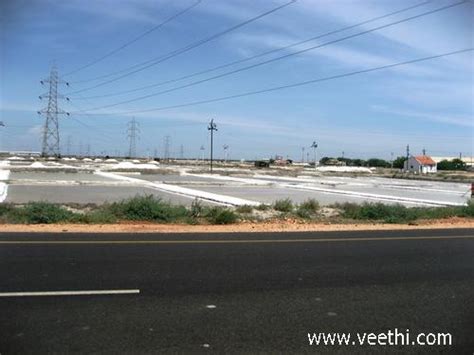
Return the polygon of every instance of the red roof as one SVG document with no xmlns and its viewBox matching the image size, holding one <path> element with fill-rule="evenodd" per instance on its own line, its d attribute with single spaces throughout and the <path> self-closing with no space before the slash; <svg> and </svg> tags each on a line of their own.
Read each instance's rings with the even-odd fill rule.
<svg viewBox="0 0 474 355">
<path fill-rule="evenodd" d="M 422 156 L 414 156 L 415 159 L 422 165 L 436 165 L 436 163 L 431 157 L 424 155 L 420 155 Z"/>
</svg>

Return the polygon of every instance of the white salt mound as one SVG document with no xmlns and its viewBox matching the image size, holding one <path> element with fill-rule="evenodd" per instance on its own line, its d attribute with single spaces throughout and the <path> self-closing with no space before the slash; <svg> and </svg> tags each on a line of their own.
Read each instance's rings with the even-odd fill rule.
<svg viewBox="0 0 474 355">
<path fill-rule="evenodd" d="M 326 172 L 357 172 L 372 173 L 371 169 L 364 167 L 358 167 L 338 166 L 323 166 L 321 167 L 317 167 L 316 169 L 317 171 Z"/>
</svg>

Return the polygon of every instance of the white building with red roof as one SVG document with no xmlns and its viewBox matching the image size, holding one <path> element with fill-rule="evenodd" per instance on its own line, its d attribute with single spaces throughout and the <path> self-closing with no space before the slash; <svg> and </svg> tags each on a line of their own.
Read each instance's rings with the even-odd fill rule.
<svg viewBox="0 0 474 355">
<path fill-rule="evenodd" d="M 430 156 L 424 155 L 418 156 L 411 156 L 408 160 L 408 165 L 406 160 L 404 166 L 405 171 L 422 174 L 433 173 L 437 173 L 437 164 Z"/>
</svg>

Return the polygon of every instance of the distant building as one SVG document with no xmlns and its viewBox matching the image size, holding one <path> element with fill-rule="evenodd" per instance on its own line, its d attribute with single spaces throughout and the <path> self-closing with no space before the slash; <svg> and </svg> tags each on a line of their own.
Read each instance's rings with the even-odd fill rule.
<svg viewBox="0 0 474 355">
<path fill-rule="evenodd" d="M 430 156 L 424 155 L 418 156 L 412 156 L 405 162 L 404 166 L 404 170 L 407 171 L 420 174 L 435 173 L 437 172 L 437 164 Z"/>
</svg>

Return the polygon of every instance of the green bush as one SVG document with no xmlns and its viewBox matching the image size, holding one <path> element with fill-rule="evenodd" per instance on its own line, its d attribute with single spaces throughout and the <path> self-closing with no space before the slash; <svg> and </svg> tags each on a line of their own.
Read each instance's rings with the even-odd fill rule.
<svg viewBox="0 0 474 355">
<path fill-rule="evenodd" d="M 472 198 L 468 203 L 468 205 L 463 208 L 463 212 L 464 216 L 469 217 L 474 217 L 474 201 Z"/>
<path fill-rule="evenodd" d="M 147 221 L 172 222 L 187 218 L 189 214 L 188 210 L 183 206 L 175 205 L 162 201 L 162 200 L 151 195 L 146 196 L 137 196 L 128 200 L 114 203 L 109 206 L 110 212 L 118 218 L 126 220 Z"/>
<path fill-rule="evenodd" d="M 201 217 L 204 213 L 204 207 L 200 199 L 195 198 L 197 199 L 194 199 L 191 205 L 190 212 L 190 216 L 193 218 L 197 218 Z"/>
<path fill-rule="evenodd" d="M 12 218 L 18 222 L 32 224 L 44 224 L 64 222 L 74 222 L 78 219 L 73 212 L 69 211 L 63 207 L 47 202 L 30 202 L 22 208 L 17 209 L 14 214 L 9 213 Z"/>
<path fill-rule="evenodd" d="M 257 206 L 256 209 L 260 211 L 265 211 L 271 208 L 270 207 L 270 206 L 266 204 L 261 204 Z"/>
<path fill-rule="evenodd" d="M 319 209 L 319 204 L 317 200 L 313 199 L 309 199 L 298 205 L 296 212 L 296 215 L 301 218 L 308 219 L 312 217 L 316 214 Z"/>
<path fill-rule="evenodd" d="M 206 217 L 208 221 L 212 224 L 230 224 L 235 223 L 239 220 L 237 214 L 233 212 L 233 211 L 226 208 L 218 207 L 211 207 L 207 212 L 205 217 Z"/>
<path fill-rule="evenodd" d="M 346 218 L 361 220 L 371 220 L 382 221 L 386 223 L 404 223 L 413 221 L 419 219 L 440 219 L 458 216 L 459 217 L 474 217 L 474 204 L 471 200 L 467 206 L 437 207 L 416 207 L 410 208 L 400 205 L 387 205 L 380 203 L 367 203 L 360 205 L 352 203 L 338 204 L 334 207 L 341 209 L 343 212 L 342 216 Z"/>
<path fill-rule="evenodd" d="M 292 201 L 288 198 L 284 199 L 278 200 L 273 204 L 273 208 L 278 211 L 283 212 L 292 212 L 294 207 Z"/>
<path fill-rule="evenodd" d="M 317 200 L 313 199 L 308 199 L 299 205 L 298 208 L 300 210 L 305 210 L 311 213 L 316 213 L 319 209 L 319 203 Z"/>
<path fill-rule="evenodd" d="M 239 213 L 252 213 L 253 211 L 253 206 L 247 205 L 243 205 L 236 207 L 236 212 Z"/>
<path fill-rule="evenodd" d="M 388 223 L 399 223 L 412 221 L 417 219 L 416 211 L 409 211 L 409 209 L 401 205 L 387 205 L 380 203 L 366 203 L 359 205 L 352 203 L 346 203 L 335 206 L 343 210 L 343 217 L 360 220 L 373 220 L 382 221 Z"/>
</svg>

